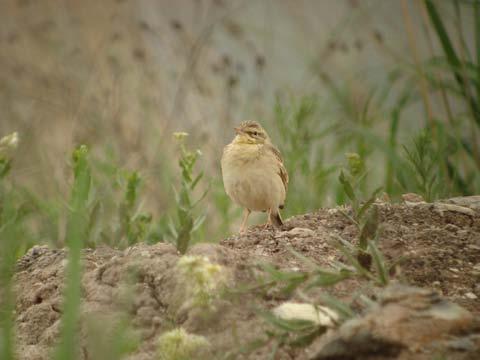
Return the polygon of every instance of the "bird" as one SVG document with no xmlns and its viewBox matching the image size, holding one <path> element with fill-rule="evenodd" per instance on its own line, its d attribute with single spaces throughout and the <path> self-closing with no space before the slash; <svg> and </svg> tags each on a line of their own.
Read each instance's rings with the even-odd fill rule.
<svg viewBox="0 0 480 360">
<path fill-rule="evenodd" d="M 273 144 L 265 129 L 258 122 L 249 120 L 243 122 L 238 126 L 234 128 L 236 134 L 232 142 L 224 147 L 221 162 L 221 167 L 224 186 L 227 195 L 237 204 L 244 208 L 244 213 L 240 233 L 245 233 L 249 215 L 253 211 L 265 211 L 268 215 L 266 226 L 271 225 L 279 229 L 283 224 L 279 209 L 283 209 L 287 193 L 289 177 L 280 152 Z"/>
</svg>

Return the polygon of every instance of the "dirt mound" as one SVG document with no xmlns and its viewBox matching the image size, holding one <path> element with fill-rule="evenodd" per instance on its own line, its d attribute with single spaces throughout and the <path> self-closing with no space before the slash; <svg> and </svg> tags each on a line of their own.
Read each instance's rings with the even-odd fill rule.
<svg viewBox="0 0 480 360">
<path fill-rule="evenodd" d="M 340 329 L 332 330 L 305 349 L 280 348 L 276 359 L 348 359 L 340 345 L 350 347 L 350 341 L 373 345 L 362 350 L 360 358 L 429 358 L 440 353 L 448 358 L 473 359 L 480 347 L 479 332 L 480 296 L 480 213 L 477 200 L 471 198 L 443 204 L 418 203 L 406 205 L 378 204 L 382 224 L 381 249 L 390 261 L 400 260 L 399 282 L 437 291 L 407 288 L 402 295 L 390 289 L 378 294 L 378 304 L 352 323 L 347 321 Z M 188 332 L 205 336 L 212 345 L 210 357 L 221 358 L 230 352 L 235 359 L 232 351 L 256 339 L 265 337 L 266 324 L 257 316 L 256 308 L 271 308 L 284 300 L 298 300 L 298 294 L 291 299 L 284 299 L 253 291 L 232 292 L 227 296 L 214 299 L 208 315 L 201 308 L 188 306 L 189 294 L 177 266 L 180 256 L 172 245 L 160 243 L 152 246 L 139 244 L 123 251 L 106 248 L 83 251 L 82 353 L 83 359 L 102 358 L 100 354 L 88 354 L 88 346 L 118 321 L 126 317 L 132 325 L 132 335 L 140 340 L 140 347 L 128 358 L 135 359 L 156 359 L 159 335 L 180 325 Z M 251 265 L 266 261 L 285 269 L 301 270 L 305 266 L 290 252 L 290 247 L 326 266 L 342 257 L 328 242 L 330 234 L 335 233 L 350 241 L 356 241 L 357 229 L 336 209 L 323 209 L 316 212 L 288 219 L 284 231 L 253 227 L 245 234 L 227 238 L 218 245 L 202 244 L 192 247 L 187 255 L 199 255 L 224 268 L 226 285 L 231 290 L 252 282 L 254 275 Z M 48 359 L 59 332 L 64 272 L 66 264 L 66 251 L 35 247 L 19 261 L 15 280 L 17 297 L 16 316 L 18 353 L 20 359 Z M 357 280 L 347 280 L 330 289 L 333 294 L 347 300 L 365 284 Z M 440 330 L 432 336 L 425 336 L 423 340 L 402 338 L 402 331 L 395 332 L 396 323 L 404 324 L 403 319 L 407 319 L 403 332 L 423 334 L 438 320 Z M 267 346 L 251 354 L 247 358 L 265 359 L 272 349 Z M 405 306 L 405 296 L 420 299 L 419 306 Z M 386 323 L 393 330 L 382 333 Z"/>
</svg>

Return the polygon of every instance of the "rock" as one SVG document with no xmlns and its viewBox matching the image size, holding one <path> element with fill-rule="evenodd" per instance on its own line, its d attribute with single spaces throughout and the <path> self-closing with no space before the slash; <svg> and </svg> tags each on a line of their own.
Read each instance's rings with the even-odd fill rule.
<svg viewBox="0 0 480 360">
<path fill-rule="evenodd" d="M 454 335 L 471 329 L 475 326 L 472 314 L 463 308 L 440 297 L 436 292 L 426 289 L 397 285 L 391 285 L 381 294 L 379 303 L 375 305 L 362 317 L 347 321 L 338 329 L 332 331 L 312 344 L 310 351 L 312 355 L 309 359 L 354 359 L 369 358 L 375 356 L 382 357 L 397 357 L 401 352 L 414 353 L 419 349 L 436 348 L 447 348 L 448 344 L 441 339 L 449 335 L 449 342 Z M 480 346 L 475 345 L 467 351 L 480 351 Z"/>
<path fill-rule="evenodd" d="M 284 320 L 304 320 L 309 321 L 315 324 L 327 327 L 332 327 L 338 320 L 338 314 L 330 308 L 322 306 L 316 306 L 306 303 L 285 302 L 274 309 L 273 314 Z"/>
<path fill-rule="evenodd" d="M 465 295 L 466 298 L 471 299 L 473 300 L 478 298 L 477 295 L 476 295 L 472 292 L 467 292 Z"/>
<path fill-rule="evenodd" d="M 445 229 L 446 230 L 452 232 L 457 232 L 460 228 L 457 226 L 453 224 L 446 224 Z"/>
<path fill-rule="evenodd" d="M 304 228 L 296 227 L 289 231 L 288 230 L 288 234 L 292 236 L 305 237 L 312 236 L 314 235 L 314 231 L 310 229 L 306 228 Z"/>
<path fill-rule="evenodd" d="M 447 342 L 446 345 L 450 348 L 454 350 L 461 351 L 475 351 L 475 346 L 476 348 L 474 341 L 468 337 L 464 337 L 464 338 L 455 339 Z"/>
<path fill-rule="evenodd" d="M 475 195 L 477 196 L 471 196 L 459 197 L 451 198 L 447 200 L 446 200 L 442 202 L 447 202 L 453 204 L 458 205 L 476 210 L 480 210 L 480 195 Z"/>
<path fill-rule="evenodd" d="M 390 197 L 387 192 L 382 192 L 382 194 L 376 200 L 376 202 L 383 203 L 391 203 L 391 201 Z"/>
<path fill-rule="evenodd" d="M 288 231 L 284 231 L 280 232 L 275 235 L 275 238 L 279 238 L 288 237 L 293 238 L 297 237 L 299 238 L 312 237 L 316 234 L 313 230 L 306 228 L 296 227 Z"/>
<path fill-rule="evenodd" d="M 442 216 L 447 211 L 460 213 L 473 217 L 475 216 L 475 211 L 470 208 L 453 204 L 436 202 L 434 205 L 434 211 L 438 213 Z"/>
<path fill-rule="evenodd" d="M 403 199 L 405 203 L 409 204 L 410 203 L 425 203 L 425 201 L 424 199 L 421 195 L 413 193 L 407 193 L 402 195 L 402 199 Z"/>
</svg>

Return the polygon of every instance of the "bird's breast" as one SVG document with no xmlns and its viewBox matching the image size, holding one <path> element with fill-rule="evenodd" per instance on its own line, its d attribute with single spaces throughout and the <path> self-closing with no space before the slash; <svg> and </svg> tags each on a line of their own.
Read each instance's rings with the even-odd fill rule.
<svg viewBox="0 0 480 360">
<path fill-rule="evenodd" d="M 272 157 L 263 151 L 261 145 L 232 146 L 228 145 L 224 152 L 221 163 L 223 179 L 226 192 L 237 203 L 252 210 L 265 210 L 269 208 L 281 206 L 285 199 L 285 189 L 281 180 L 278 174 L 278 166 Z"/>
</svg>

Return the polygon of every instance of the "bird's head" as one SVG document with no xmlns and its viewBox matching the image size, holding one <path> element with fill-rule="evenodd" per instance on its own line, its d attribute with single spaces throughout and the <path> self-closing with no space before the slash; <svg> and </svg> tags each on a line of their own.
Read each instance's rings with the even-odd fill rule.
<svg viewBox="0 0 480 360">
<path fill-rule="evenodd" d="M 263 144 L 269 140 L 268 134 L 258 122 L 252 121 L 245 121 L 238 126 L 234 128 L 237 135 L 236 136 L 234 142 L 242 144 Z"/>
</svg>

